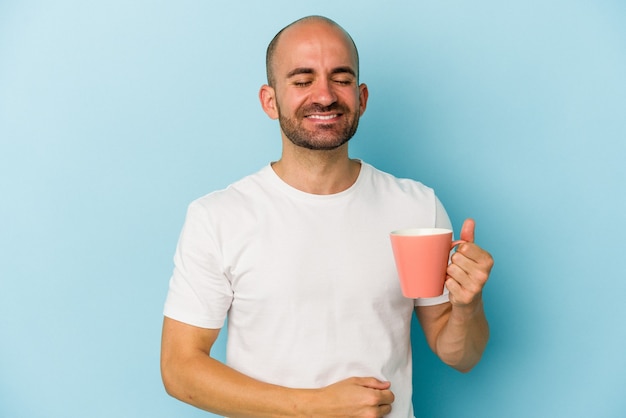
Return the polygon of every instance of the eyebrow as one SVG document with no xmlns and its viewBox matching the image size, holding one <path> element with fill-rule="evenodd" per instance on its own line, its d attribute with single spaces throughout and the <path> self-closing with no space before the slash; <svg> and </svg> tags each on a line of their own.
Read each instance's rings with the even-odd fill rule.
<svg viewBox="0 0 626 418">
<path fill-rule="evenodd" d="M 311 68 L 305 67 L 301 67 L 291 70 L 287 75 L 287 79 L 297 75 L 306 74 L 314 74 L 315 71 Z M 331 72 L 331 74 L 340 74 L 347 73 L 352 75 L 356 77 L 355 71 L 351 67 L 346 66 L 334 68 Z"/>
</svg>

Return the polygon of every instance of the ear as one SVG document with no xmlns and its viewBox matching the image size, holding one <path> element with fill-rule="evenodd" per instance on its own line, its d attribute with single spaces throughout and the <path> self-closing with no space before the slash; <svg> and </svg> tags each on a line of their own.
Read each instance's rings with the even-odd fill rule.
<svg viewBox="0 0 626 418">
<path fill-rule="evenodd" d="M 276 104 L 276 98 L 274 89 L 268 85 L 263 85 L 259 92 L 259 98 L 263 109 L 266 114 L 272 119 L 278 119 L 278 110 Z"/>
<path fill-rule="evenodd" d="M 365 112 L 367 104 L 369 92 L 368 91 L 367 85 L 363 83 L 359 85 L 359 97 L 360 117 Z"/>
</svg>

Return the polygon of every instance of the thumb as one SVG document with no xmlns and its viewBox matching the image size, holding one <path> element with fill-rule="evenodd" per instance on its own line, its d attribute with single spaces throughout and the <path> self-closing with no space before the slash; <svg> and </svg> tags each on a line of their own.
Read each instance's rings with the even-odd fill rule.
<svg viewBox="0 0 626 418">
<path fill-rule="evenodd" d="M 474 242 L 475 222 L 472 218 L 467 218 L 463 224 L 460 235 L 460 239 L 469 242 Z"/>
</svg>

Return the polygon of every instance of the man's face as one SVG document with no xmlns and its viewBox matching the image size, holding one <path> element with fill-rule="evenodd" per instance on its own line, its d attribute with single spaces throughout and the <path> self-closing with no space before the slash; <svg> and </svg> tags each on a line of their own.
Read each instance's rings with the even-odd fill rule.
<svg viewBox="0 0 626 418">
<path fill-rule="evenodd" d="M 337 148 L 346 143 L 356 132 L 360 115 L 364 112 L 367 98 L 366 85 L 357 85 L 357 57 L 351 42 L 340 29 L 321 22 L 308 22 L 290 28 L 283 33 L 276 50 L 273 66 L 275 77 L 275 103 L 282 134 L 297 146 L 315 150 L 329 150 Z"/>
</svg>

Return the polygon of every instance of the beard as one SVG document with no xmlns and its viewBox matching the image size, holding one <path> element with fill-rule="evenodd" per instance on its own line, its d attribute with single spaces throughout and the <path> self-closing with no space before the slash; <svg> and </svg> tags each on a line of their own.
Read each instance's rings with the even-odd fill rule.
<svg viewBox="0 0 626 418">
<path fill-rule="evenodd" d="M 348 142 L 354 135 L 357 131 L 359 119 L 359 113 L 353 112 L 339 103 L 335 103 L 326 107 L 316 105 L 312 105 L 299 109 L 296 113 L 295 117 L 288 117 L 282 114 L 279 107 L 277 106 L 280 127 L 284 134 L 294 145 L 312 150 L 332 150 L 337 148 Z M 304 127 L 301 121 L 305 119 L 304 115 L 314 113 L 322 113 L 325 112 L 335 112 L 343 114 L 340 123 L 317 124 L 315 130 L 309 130 Z"/>
</svg>

